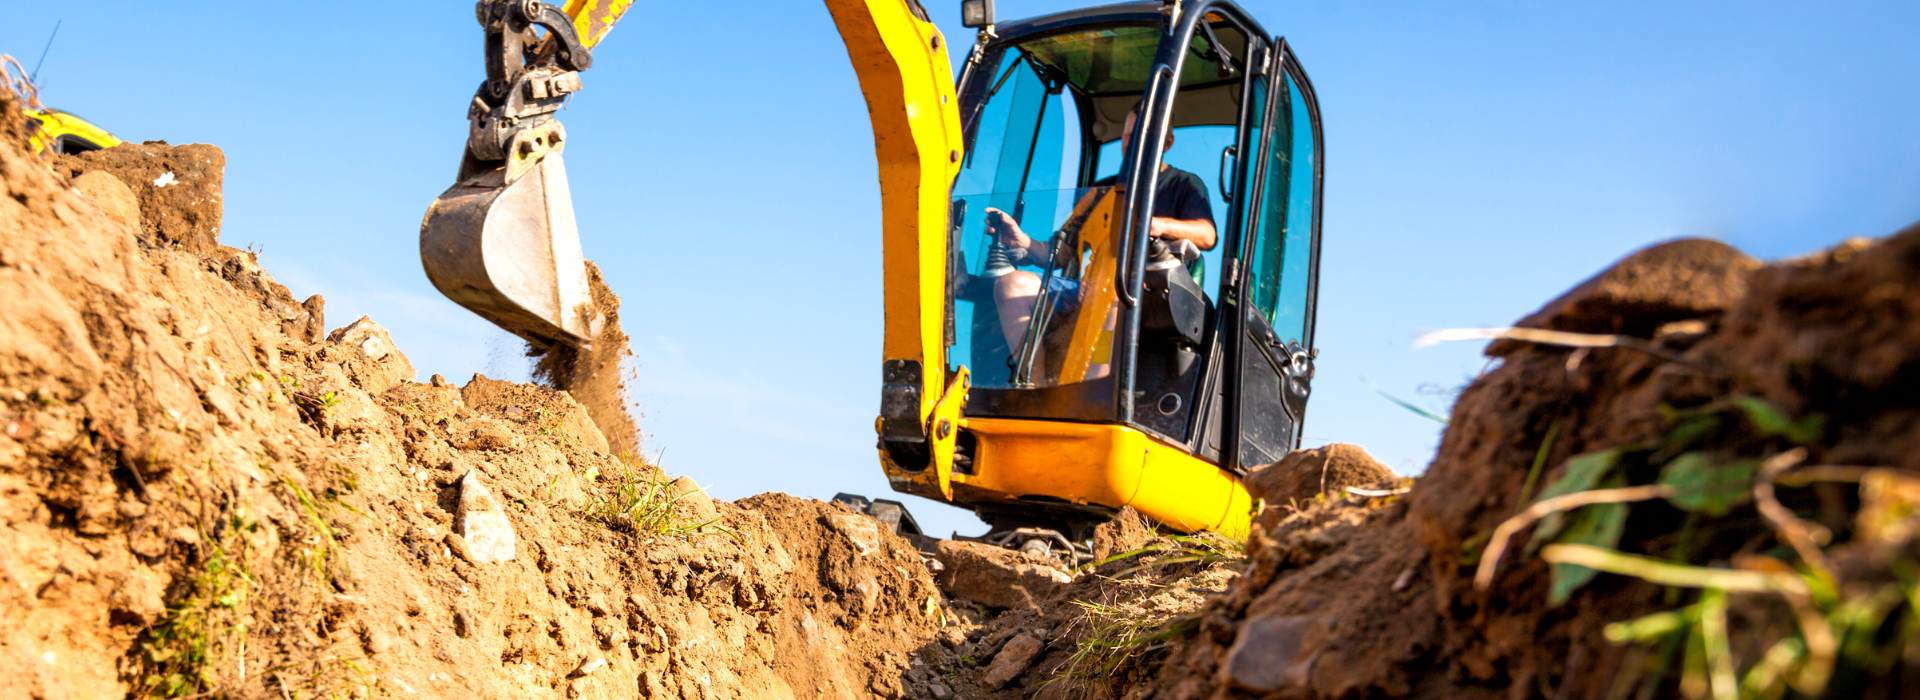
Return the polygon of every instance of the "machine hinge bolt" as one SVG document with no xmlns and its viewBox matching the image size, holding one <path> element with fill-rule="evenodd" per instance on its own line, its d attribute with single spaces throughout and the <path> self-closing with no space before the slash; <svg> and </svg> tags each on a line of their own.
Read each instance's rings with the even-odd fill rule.
<svg viewBox="0 0 1920 700">
<path fill-rule="evenodd" d="M 939 439 L 945 439 L 951 436 L 953 431 L 953 426 L 951 421 L 943 418 L 937 423 L 937 435 Z"/>
<path fill-rule="evenodd" d="M 950 162 L 958 162 L 959 158 L 959 154 L 957 150 L 950 150 Z"/>
</svg>

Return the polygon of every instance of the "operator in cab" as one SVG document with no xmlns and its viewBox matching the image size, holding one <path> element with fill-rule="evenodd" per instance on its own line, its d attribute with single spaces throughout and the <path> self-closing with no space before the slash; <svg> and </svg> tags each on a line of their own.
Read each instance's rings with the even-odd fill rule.
<svg viewBox="0 0 1920 700">
<path fill-rule="evenodd" d="M 1164 240 L 1185 263 L 1192 263 L 1202 251 L 1213 250 L 1218 240 L 1207 187 L 1197 175 L 1162 163 L 1158 176 L 1149 236 Z M 1030 322 L 1041 284 L 1041 277 L 1030 270 L 1016 270 L 995 280 L 994 297 L 1003 333 L 1010 345 L 1017 345 Z M 1011 251 L 1024 251 L 1033 265 L 1048 266 L 1049 244 L 1032 238 L 1006 213 L 990 206 L 985 213 L 985 224 L 991 234 Z M 1048 281 L 1057 314 L 1077 311 L 1081 302 L 1080 282 L 1056 274 Z M 1129 151 L 1140 107 L 1137 103 L 1127 114 L 1121 136 L 1121 153 Z M 1094 187 L 1113 186 L 1119 174 L 1093 182 Z M 1109 369 L 1102 365 L 1089 373 L 1088 379 L 1104 376 Z M 1167 133 L 1165 147 L 1172 147 L 1174 134 Z M 1107 330 L 1112 330 L 1114 319 L 1110 313 Z"/>
</svg>

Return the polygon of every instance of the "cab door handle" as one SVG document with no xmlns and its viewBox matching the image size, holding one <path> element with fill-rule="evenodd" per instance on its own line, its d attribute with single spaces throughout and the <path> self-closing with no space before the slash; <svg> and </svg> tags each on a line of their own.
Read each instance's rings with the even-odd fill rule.
<svg viewBox="0 0 1920 700">
<path fill-rule="evenodd" d="M 1230 204 L 1234 202 L 1235 195 L 1230 186 L 1231 179 L 1230 175 L 1236 169 L 1229 164 L 1237 164 L 1237 147 L 1231 144 L 1223 148 L 1217 182 L 1223 201 Z"/>
</svg>

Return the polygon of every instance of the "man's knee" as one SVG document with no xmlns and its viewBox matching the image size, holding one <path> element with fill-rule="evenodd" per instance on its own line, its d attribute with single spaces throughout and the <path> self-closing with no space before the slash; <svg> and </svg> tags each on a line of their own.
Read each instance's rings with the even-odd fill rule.
<svg viewBox="0 0 1920 700">
<path fill-rule="evenodd" d="M 1040 284 L 1038 275 L 1028 271 L 1016 270 L 998 278 L 995 282 L 995 293 L 998 298 L 1005 299 L 1036 296 L 1039 290 Z"/>
</svg>

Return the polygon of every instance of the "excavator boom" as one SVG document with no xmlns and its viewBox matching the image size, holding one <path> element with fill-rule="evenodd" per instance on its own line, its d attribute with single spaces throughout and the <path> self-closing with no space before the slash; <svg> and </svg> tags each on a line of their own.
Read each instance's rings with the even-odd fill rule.
<svg viewBox="0 0 1920 700">
<path fill-rule="evenodd" d="M 881 414 L 877 422 L 881 456 L 896 490 L 949 500 L 950 480 L 957 416 L 970 387 L 966 372 L 946 372 L 946 291 L 948 287 L 948 194 L 963 157 L 962 135 L 947 44 L 914 0 L 827 0 L 857 76 L 869 111 L 881 187 L 884 329 Z"/>
</svg>

